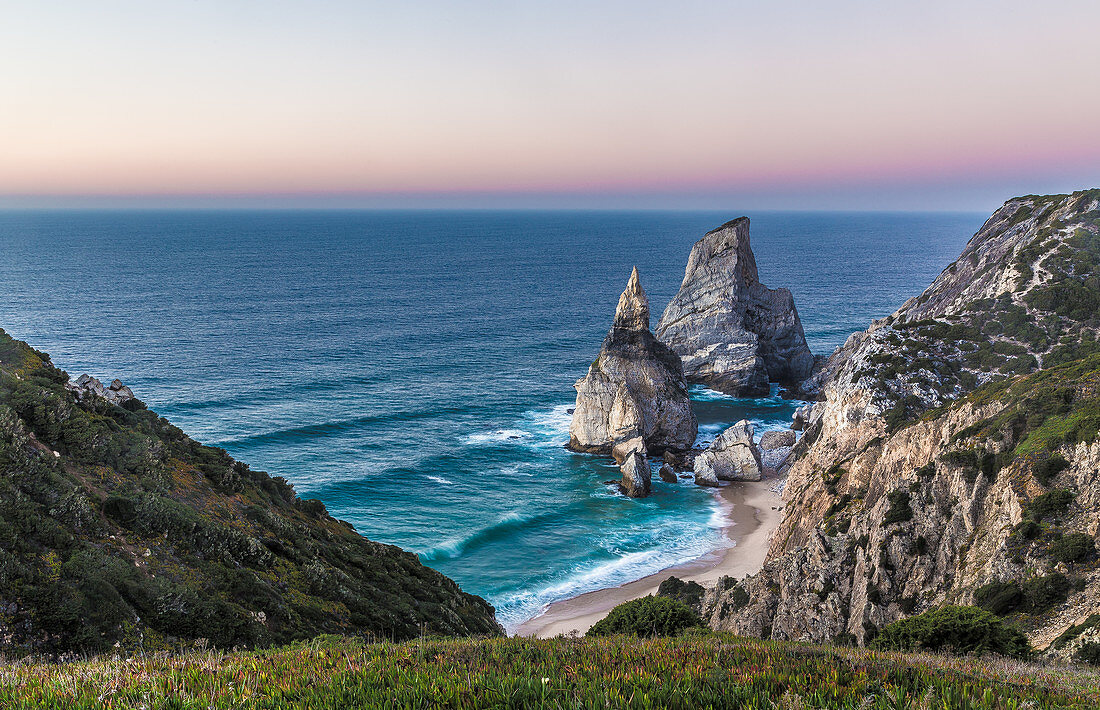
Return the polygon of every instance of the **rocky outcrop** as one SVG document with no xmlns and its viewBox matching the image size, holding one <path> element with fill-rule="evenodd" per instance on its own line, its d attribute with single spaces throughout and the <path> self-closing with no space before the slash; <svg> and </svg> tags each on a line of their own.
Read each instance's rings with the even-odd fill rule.
<svg viewBox="0 0 1100 710">
<path fill-rule="evenodd" d="M 683 450 L 691 447 L 697 435 L 697 423 L 691 407 L 679 357 L 650 333 L 648 303 L 635 268 L 619 301 L 614 322 L 586 376 L 576 382 L 577 397 L 570 428 L 569 448 L 576 451 L 594 453 L 609 453 L 616 443 L 640 436 L 648 452 L 659 453 L 666 449 Z"/>
<path fill-rule="evenodd" d="M 988 603 L 990 585 L 1002 585 L 1001 613 L 1011 613 L 1037 647 L 1044 647 L 1073 624 L 1100 610 L 1100 575 L 1086 543 L 1100 539 L 1100 348 L 1097 344 L 1100 285 L 1093 276 L 1100 265 L 1100 190 L 1067 195 L 1011 199 L 987 221 L 961 254 L 920 297 L 908 300 L 895 314 L 850 337 L 806 387 L 821 399 L 795 419 L 806 430 L 791 454 L 794 461 L 784 489 L 784 519 L 773 537 L 763 571 L 741 582 L 728 581 L 709 591 L 703 611 L 712 627 L 780 639 L 867 641 L 886 623 L 947 603 Z M 1073 561 L 1058 540 L 1076 540 L 1087 554 Z"/>
<path fill-rule="evenodd" d="M 708 486 L 718 485 L 717 481 L 759 481 L 762 477 L 762 466 L 760 453 L 754 442 L 754 429 L 752 424 L 746 420 L 741 420 L 721 433 L 710 446 L 695 458 L 694 469 L 697 484 Z"/>
<path fill-rule="evenodd" d="M 104 387 L 101 381 L 87 374 L 83 374 L 74 381 L 67 383 L 68 389 L 74 393 L 78 398 L 82 398 L 90 394 L 100 397 L 115 405 L 122 406 L 128 402 L 136 400 L 132 390 L 116 378 L 110 383 L 109 387 Z"/>
<path fill-rule="evenodd" d="M 756 263 L 749 241 L 749 219 L 742 216 L 709 232 L 693 246 L 680 290 L 666 308 L 656 328 L 655 335 L 681 356 L 686 379 L 735 396 L 767 395 L 770 381 L 796 385 L 809 376 L 814 366 L 814 358 L 808 349 L 792 295 L 787 289 L 770 289 L 759 282 Z"/>
<path fill-rule="evenodd" d="M 639 454 L 643 459 L 650 454 L 690 449 L 698 431 L 679 357 L 649 331 L 649 306 L 635 267 L 619 301 L 614 322 L 586 376 L 576 382 L 577 397 L 570 428 L 569 449 L 579 452 L 613 454 L 621 465 L 630 464 L 631 472 L 624 471 L 623 489 L 632 495 L 643 495 L 649 491 L 649 465 L 642 466 L 633 454 Z"/>
</svg>

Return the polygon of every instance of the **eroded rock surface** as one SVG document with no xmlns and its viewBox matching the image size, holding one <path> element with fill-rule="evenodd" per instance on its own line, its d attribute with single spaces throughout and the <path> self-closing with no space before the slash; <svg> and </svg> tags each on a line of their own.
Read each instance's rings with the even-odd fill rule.
<svg viewBox="0 0 1100 710">
<path fill-rule="evenodd" d="M 779 639 L 868 641 L 883 624 L 942 605 L 980 603 L 989 585 L 1004 585 L 1007 611 L 1041 649 L 1070 627 L 1100 610 L 1100 571 L 1086 543 L 1100 540 L 1100 348 L 1095 304 L 1100 304 L 1100 190 L 1072 194 L 1011 199 L 987 221 L 961 254 L 920 297 L 909 300 L 893 315 L 850 337 L 806 387 L 822 399 L 796 417 L 805 431 L 791 453 L 794 460 L 783 494 L 785 518 L 773 535 L 765 569 L 743 581 L 727 580 L 708 592 L 703 608 L 711 627 Z M 1070 562 L 1057 542 L 1075 535 L 1087 553 Z"/>
<path fill-rule="evenodd" d="M 653 336 L 649 329 L 649 306 L 635 267 L 619 301 L 614 322 L 586 376 L 576 382 L 577 397 L 570 428 L 569 448 L 579 452 L 613 454 L 622 467 L 629 464 L 639 471 L 639 462 L 630 454 L 637 453 L 643 457 L 668 451 L 684 451 L 692 446 L 699 430 L 691 406 L 679 356 Z M 649 491 L 649 463 L 644 468 L 645 485 L 640 485 L 642 475 L 624 470 L 623 488 L 628 492 Z"/>
<path fill-rule="evenodd" d="M 680 290 L 666 308 L 656 328 L 656 336 L 681 356 L 686 379 L 735 396 L 767 395 L 770 381 L 795 385 L 809 376 L 814 366 L 814 358 L 808 349 L 792 295 L 787 289 L 770 289 L 759 282 L 756 262 L 749 241 L 749 219 L 742 216 L 708 233 L 693 246 Z"/>
<path fill-rule="evenodd" d="M 741 420 L 721 433 L 709 447 L 696 457 L 694 464 L 696 483 L 700 485 L 717 485 L 717 481 L 759 481 L 762 477 L 762 464 L 759 450 L 754 442 L 754 426 L 746 420 Z"/>
</svg>

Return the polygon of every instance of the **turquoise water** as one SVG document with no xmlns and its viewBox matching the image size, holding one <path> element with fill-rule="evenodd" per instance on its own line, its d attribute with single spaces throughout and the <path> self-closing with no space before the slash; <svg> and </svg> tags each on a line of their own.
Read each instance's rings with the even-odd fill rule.
<svg viewBox="0 0 1100 710">
<path fill-rule="evenodd" d="M 655 483 L 652 498 L 628 501 L 603 482 L 619 477 L 611 461 L 565 452 L 573 382 L 585 373 L 608 327 L 631 266 L 638 265 L 655 319 L 679 286 L 690 245 L 703 233 L 739 213 L 449 212 L 0 212 L 0 327 L 48 352 L 70 373 L 122 378 L 148 404 L 198 439 L 293 482 L 303 496 L 317 497 L 368 537 L 402 546 L 494 604 L 503 623 L 513 626 L 556 599 L 633 579 L 705 553 L 721 543 L 714 492 L 687 484 Z M 753 218 L 752 237 L 762 281 L 792 289 L 813 351 L 824 353 L 924 288 L 958 253 L 984 217 L 970 214 L 856 214 L 764 213 Z M 787 426 L 793 404 L 777 397 L 740 401 L 697 388 L 693 390 L 704 440 L 744 416 L 763 428 Z"/>
</svg>

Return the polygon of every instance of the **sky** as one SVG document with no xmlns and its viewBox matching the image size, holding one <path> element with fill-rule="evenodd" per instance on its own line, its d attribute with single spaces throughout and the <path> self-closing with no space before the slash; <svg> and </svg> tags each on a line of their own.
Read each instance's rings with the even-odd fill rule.
<svg viewBox="0 0 1100 710">
<path fill-rule="evenodd" d="M 280 0 L 72 1 L 0 0 L 0 207 L 367 207 L 990 210 L 1013 195 L 1100 187 L 1100 1 L 920 0 L 776 0 L 713 2 L 454 0 L 292 2 Z"/>
</svg>

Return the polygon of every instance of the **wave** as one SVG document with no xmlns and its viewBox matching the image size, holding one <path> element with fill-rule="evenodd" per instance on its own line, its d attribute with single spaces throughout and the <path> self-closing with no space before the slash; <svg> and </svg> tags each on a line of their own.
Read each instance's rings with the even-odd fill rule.
<svg viewBox="0 0 1100 710">
<path fill-rule="evenodd" d="M 211 442 L 214 445 L 222 447 L 246 447 L 268 442 L 286 439 L 300 439 L 309 440 L 326 438 L 369 427 L 381 423 L 402 423 L 470 413 L 472 409 L 468 407 L 445 407 L 431 410 L 410 410 L 368 415 L 348 419 L 334 420 L 284 428 Z"/>
<path fill-rule="evenodd" d="M 486 544 L 506 537 L 518 530 L 545 519 L 550 519 L 555 516 L 549 513 L 527 514 L 520 511 L 514 511 L 504 516 L 495 523 L 474 532 L 464 537 L 453 539 L 441 545 L 418 554 L 422 561 L 434 561 L 455 559 Z"/>
<path fill-rule="evenodd" d="M 510 634 L 526 621 L 540 614 L 551 604 L 596 590 L 610 588 L 657 573 L 665 569 L 692 561 L 728 543 L 721 532 L 727 518 L 717 497 L 713 497 L 710 502 L 711 511 L 706 522 L 702 527 L 679 525 L 668 526 L 679 530 L 654 530 L 645 550 L 622 551 L 612 540 L 604 539 L 598 547 L 606 554 L 614 555 L 612 559 L 577 565 L 565 575 L 538 588 L 511 591 L 491 596 L 489 600 L 497 610 L 498 619 Z M 622 530 L 625 535 L 634 536 L 638 531 Z"/>
<path fill-rule="evenodd" d="M 510 423 L 507 427 L 497 428 L 468 435 L 463 442 L 466 446 L 489 446 L 510 445 L 532 447 L 536 448 L 559 447 L 567 441 L 569 429 L 572 418 L 570 404 L 562 404 L 546 408 L 530 410 L 522 414 L 518 420 Z"/>
<path fill-rule="evenodd" d="M 445 478 L 439 476 L 431 475 L 426 476 L 428 479 L 441 484 L 452 485 L 454 484 L 454 482 Z"/>
</svg>

